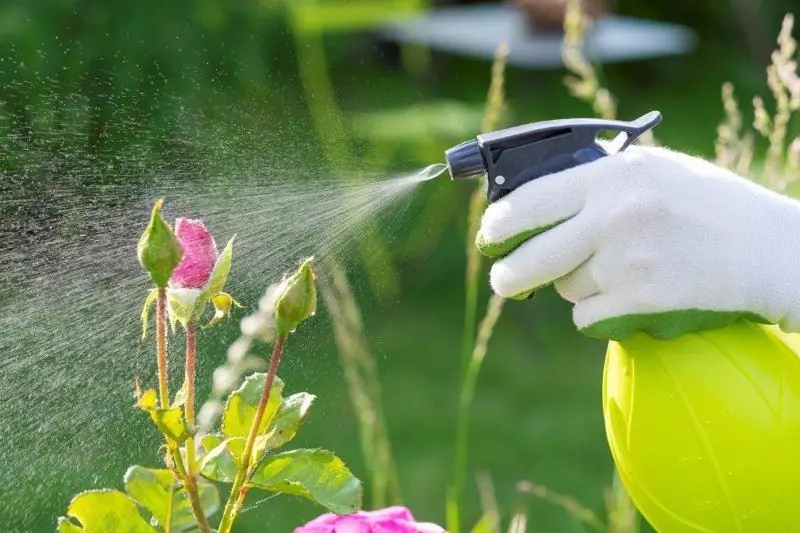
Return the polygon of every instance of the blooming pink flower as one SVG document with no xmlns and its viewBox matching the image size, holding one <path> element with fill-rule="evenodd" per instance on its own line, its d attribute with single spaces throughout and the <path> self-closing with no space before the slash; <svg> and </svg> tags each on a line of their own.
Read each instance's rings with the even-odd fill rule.
<svg viewBox="0 0 800 533">
<path fill-rule="evenodd" d="M 399 506 L 395 506 L 379 510 L 371 511 L 361 511 L 347 515 L 338 515 L 331 513 L 324 514 L 302 526 L 295 529 L 293 533 L 446 533 L 444 529 L 432 523 L 417 523 L 409 509 Z"/>
<path fill-rule="evenodd" d="M 202 288 L 211 276 L 218 257 L 215 240 L 202 221 L 182 218 L 177 218 L 176 223 L 175 234 L 184 252 L 182 260 L 174 270 L 169 283 L 171 288 Z"/>
</svg>

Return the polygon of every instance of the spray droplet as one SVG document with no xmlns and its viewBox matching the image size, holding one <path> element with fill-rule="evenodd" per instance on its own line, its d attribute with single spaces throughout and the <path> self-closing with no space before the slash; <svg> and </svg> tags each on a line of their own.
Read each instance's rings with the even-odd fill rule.
<svg viewBox="0 0 800 533">
<path fill-rule="evenodd" d="M 447 165 L 442 163 L 430 165 L 420 171 L 418 175 L 419 175 L 420 179 L 424 181 L 432 179 L 440 175 L 447 169 Z"/>
</svg>

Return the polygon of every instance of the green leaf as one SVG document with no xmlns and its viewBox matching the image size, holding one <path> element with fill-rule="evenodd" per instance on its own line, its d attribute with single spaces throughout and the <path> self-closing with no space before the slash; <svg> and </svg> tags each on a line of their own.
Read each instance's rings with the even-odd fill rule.
<svg viewBox="0 0 800 533">
<path fill-rule="evenodd" d="M 125 475 L 124 481 L 126 490 L 130 496 L 151 513 L 160 526 L 165 526 L 169 517 L 170 532 L 179 532 L 196 527 L 196 523 L 189 498 L 181 483 L 175 479 L 172 473 L 166 469 L 151 469 L 134 465 L 129 468 Z M 220 498 L 216 487 L 211 483 L 202 479 L 197 479 L 198 489 L 201 504 L 206 516 L 212 516 L 220 507 Z"/>
<path fill-rule="evenodd" d="M 244 437 L 235 437 L 226 439 L 221 435 L 205 435 L 201 440 L 202 447 L 207 450 L 204 456 L 200 459 L 199 466 L 201 475 L 211 480 L 226 483 L 233 483 L 236 476 L 246 442 Z"/>
<path fill-rule="evenodd" d="M 155 301 L 158 295 L 158 289 L 151 289 L 145 301 L 142 312 L 141 316 L 142 324 L 142 339 L 144 340 L 146 336 L 149 314 L 150 309 Z"/>
<path fill-rule="evenodd" d="M 249 483 L 254 487 L 270 491 L 298 495 L 311 500 L 338 514 L 347 514 L 361 510 L 363 494 L 362 484 L 349 470 L 343 462 L 330 451 L 318 449 L 299 449 L 266 457 L 256 468 Z"/>
<path fill-rule="evenodd" d="M 179 407 L 171 407 L 167 409 L 162 409 L 157 407 L 157 395 L 154 389 L 149 389 L 142 394 L 138 399 L 137 406 L 148 413 L 153 421 L 172 445 L 177 447 L 193 435 L 189 427 L 184 416 L 183 410 Z"/>
<path fill-rule="evenodd" d="M 155 529 L 149 525 L 139 513 L 136 502 L 123 493 L 115 490 L 102 489 L 88 491 L 78 494 L 70 503 L 66 516 L 58 519 L 58 533 L 156 533 Z"/>
<path fill-rule="evenodd" d="M 316 396 L 312 394 L 301 392 L 290 396 L 284 399 L 272 423 L 265 434 L 257 437 L 254 448 L 255 457 L 261 457 L 265 451 L 276 449 L 284 445 L 293 439 L 299 429 L 305 421 Z"/>
<path fill-rule="evenodd" d="M 156 286 L 160 288 L 165 288 L 174 270 L 183 258 L 183 250 L 171 227 L 161 217 L 160 210 L 164 199 L 159 199 L 155 204 L 152 212 L 150 222 L 138 241 L 137 254 L 140 263 Z"/>
<path fill-rule="evenodd" d="M 202 290 L 200 298 L 206 302 L 221 292 L 224 288 L 227 282 L 231 266 L 232 258 L 232 248 L 235 236 L 230 239 L 222 253 L 219 255 L 211 275 Z"/>
<path fill-rule="evenodd" d="M 246 378 L 240 387 L 230 395 L 226 403 L 222 419 L 222 433 L 227 437 L 246 437 L 249 433 L 250 427 L 254 419 L 264 389 L 265 373 L 253 373 Z M 275 376 L 263 417 L 258 430 L 257 434 L 264 434 L 275 416 L 282 402 L 283 381 Z"/>
</svg>

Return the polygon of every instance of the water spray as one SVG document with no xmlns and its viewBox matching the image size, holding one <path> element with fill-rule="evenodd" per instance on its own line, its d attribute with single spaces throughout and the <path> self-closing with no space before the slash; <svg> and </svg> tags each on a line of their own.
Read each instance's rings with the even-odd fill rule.
<svg viewBox="0 0 800 533">
<path fill-rule="evenodd" d="M 660 112 L 652 111 L 631 122 L 590 118 L 564 119 L 537 122 L 478 135 L 475 139 L 467 141 L 451 148 L 445 152 L 446 166 L 453 181 L 485 177 L 485 194 L 490 202 L 494 202 L 529 181 L 593 161 L 625 149 L 662 120 Z M 605 148 L 598 143 L 598 136 L 605 131 L 619 131 L 609 147 Z"/>
</svg>

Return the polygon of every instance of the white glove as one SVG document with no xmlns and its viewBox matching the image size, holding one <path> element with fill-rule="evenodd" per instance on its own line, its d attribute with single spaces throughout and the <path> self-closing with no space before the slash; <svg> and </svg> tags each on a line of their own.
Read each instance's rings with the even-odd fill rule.
<svg viewBox="0 0 800 533">
<path fill-rule="evenodd" d="M 626 151 L 529 182 L 487 208 L 476 241 L 481 252 L 492 257 L 505 256 L 490 269 L 492 290 L 504 297 L 520 297 L 552 282 L 560 295 L 574 304 L 573 318 L 577 328 L 590 336 L 619 341 L 640 330 L 658 338 L 672 338 L 688 332 L 718 327 L 742 318 L 758 322 L 776 324 L 789 333 L 800 330 L 800 203 L 766 189 L 709 162 L 666 149 L 630 146 Z"/>
</svg>

